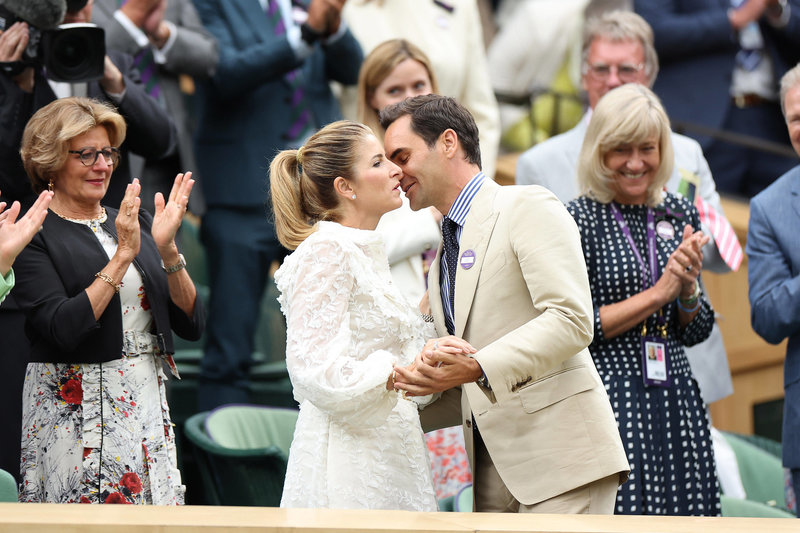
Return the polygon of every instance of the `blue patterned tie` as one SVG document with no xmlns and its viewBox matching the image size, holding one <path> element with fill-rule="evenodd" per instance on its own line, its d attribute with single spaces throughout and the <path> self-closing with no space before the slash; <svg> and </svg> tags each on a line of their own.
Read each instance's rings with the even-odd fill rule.
<svg viewBox="0 0 800 533">
<path fill-rule="evenodd" d="M 459 251 L 459 246 L 456 234 L 458 224 L 445 216 L 442 221 L 442 230 L 444 253 L 449 285 L 449 305 L 452 314 L 445 313 L 446 325 L 448 331 L 451 335 L 454 334 L 454 324 L 450 317 L 452 315 L 454 318 L 454 300 L 455 282 L 457 263 L 457 259 Z"/>
</svg>

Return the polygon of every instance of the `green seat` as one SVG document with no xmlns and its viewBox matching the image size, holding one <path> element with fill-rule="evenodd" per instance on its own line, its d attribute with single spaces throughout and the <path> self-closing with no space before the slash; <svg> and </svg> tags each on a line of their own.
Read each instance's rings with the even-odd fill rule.
<svg viewBox="0 0 800 533">
<path fill-rule="evenodd" d="M 0 502 L 17 502 L 18 500 L 17 486 L 16 481 L 11 474 L 4 470 L 0 469 Z"/>
<path fill-rule="evenodd" d="M 298 414 L 297 410 L 247 405 L 233 405 L 219 408 L 211 412 L 204 412 L 191 416 L 185 423 L 185 435 L 192 444 L 204 487 L 205 499 L 209 504 L 247 506 L 279 506 L 288 458 L 288 451 L 291 443 Z"/>
<path fill-rule="evenodd" d="M 472 484 L 469 484 L 460 489 L 455 498 L 454 509 L 457 512 L 472 512 L 473 508 L 473 488 Z"/>
<path fill-rule="evenodd" d="M 760 435 L 748 435 L 736 433 L 733 435 L 746 441 L 767 452 L 781 460 L 782 460 L 782 446 L 780 442 L 771 439 Z"/>
<path fill-rule="evenodd" d="M 788 518 L 797 519 L 794 515 L 786 511 L 758 502 L 747 499 L 739 499 L 721 495 L 721 509 L 723 517 L 751 517 L 774 518 Z"/>
<path fill-rule="evenodd" d="M 786 508 L 784 488 L 784 471 L 779 458 L 736 435 L 726 432 L 722 433 L 735 455 L 742 483 L 748 500 L 764 504 L 770 507 Z"/>
</svg>

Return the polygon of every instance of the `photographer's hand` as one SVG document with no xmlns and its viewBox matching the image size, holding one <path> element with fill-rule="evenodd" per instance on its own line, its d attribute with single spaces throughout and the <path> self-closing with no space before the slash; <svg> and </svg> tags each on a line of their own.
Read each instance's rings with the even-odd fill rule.
<svg viewBox="0 0 800 533">
<path fill-rule="evenodd" d="M 24 22 L 17 22 L 4 32 L 0 32 L 0 62 L 14 62 L 21 61 L 24 52 L 28 44 L 29 38 L 28 24 Z M 12 78 L 17 85 L 24 91 L 29 93 L 33 91 L 34 83 L 34 71 L 33 67 L 27 67 L 21 73 L 17 74 Z"/>
</svg>

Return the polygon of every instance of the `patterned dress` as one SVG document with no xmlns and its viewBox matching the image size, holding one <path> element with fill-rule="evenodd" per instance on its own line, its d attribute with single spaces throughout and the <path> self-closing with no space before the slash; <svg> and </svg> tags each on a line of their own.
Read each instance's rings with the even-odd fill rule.
<svg viewBox="0 0 800 533">
<path fill-rule="evenodd" d="M 640 325 L 612 339 L 606 339 L 599 319 L 599 307 L 625 300 L 643 290 L 642 269 L 607 204 L 603 204 L 581 196 L 567 205 L 579 228 L 588 271 L 595 313 L 593 341 L 589 348 L 610 398 L 631 468 L 630 480 L 618 490 L 616 514 L 720 515 L 719 493 L 708 416 L 683 348 L 707 339 L 713 325 L 714 316 L 708 300 L 702 295 L 699 313 L 683 330 L 679 327 L 677 305 L 673 302 L 663 308 L 668 330 L 666 343 L 670 366 L 671 385 L 667 387 L 646 386 L 643 381 Z M 667 193 L 663 203 L 655 208 L 655 223 L 670 224 L 674 230 L 674 238 L 656 236 L 660 276 L 669 257 L 680 244 L 685 223 L 699 229 L 699 217 L 694 207 L 685 200 Z M 647 262 L 646 205 L 621 205 L 620 209 L 643 259 Z M 656 319 L 654 314 L 647 321 L 648 330 L 655 331 Z"/>
<path fill-rule="evenodd" d="M 100 364 L 30 363 L 27 368 L 23 393 L 23 417 L 20 502 L 105 503 L 174 505 L 183 503 L 185 491 L 177 465 L 175 439 L 165 395 L 166 376 L 162 368 L 162 359 L 152 352 L 140 354 L 122 353 L 120 358 Z M 153 319 L 140 273 L 131 265 L 122 279 L 120 294 L 122 305 L 122 324 L 127 336 L 150 331 Z M 117 242 L 100 225 L 101 221 L 72 221 L 89 225 L 110 258 L 115 253 Z"/>
<path fill-rule="evenodd" d="M 394 364 L 408 366 L 423 347 L 427 329 L 418 311 L 409 305 L 392 282 L 383 243 L 377 233 L 347 227 L 331 222 L 321 222 L 318 230 L 306 239 L 285 261 L 275 276 L 281 307 L 287 319 L 287 365 L 300 411 L 290 451 L 281 507 L 307 507 L 436 511 L 437 505 L 431 478 L 430 463 L 419 419 L 417 403 L 385 388 Z"/>
</svg>

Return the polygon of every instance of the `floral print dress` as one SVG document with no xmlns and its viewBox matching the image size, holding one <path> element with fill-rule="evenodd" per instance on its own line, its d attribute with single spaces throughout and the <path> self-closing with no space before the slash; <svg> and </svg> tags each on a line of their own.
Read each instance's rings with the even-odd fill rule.
<svg viewBox="0 0 800 533">
<path fill-rule="evenodd" d="M 23 394 L 23 425 L 21 445 L 21 481 L 19 495 L 20 502 L 107 503 L 175 505 L 183 503 L 185 490 L 177 467 L 175 439 L 165 395 L 166 378 L 159 355 L 154 353 L 130 354 L 123 351 L 118 359 L 98 364 L 30 363 L 27 368 Z M 142 278 L 132 264 L 122 279 L 120 294 L 125 332 L 149 332 L 153 321 Z M 113 237 L 100 227 L 101 221 L 72 221 L 89 225 L 110 257 L 115 253 L 117 245 Z"/>
</svg>

